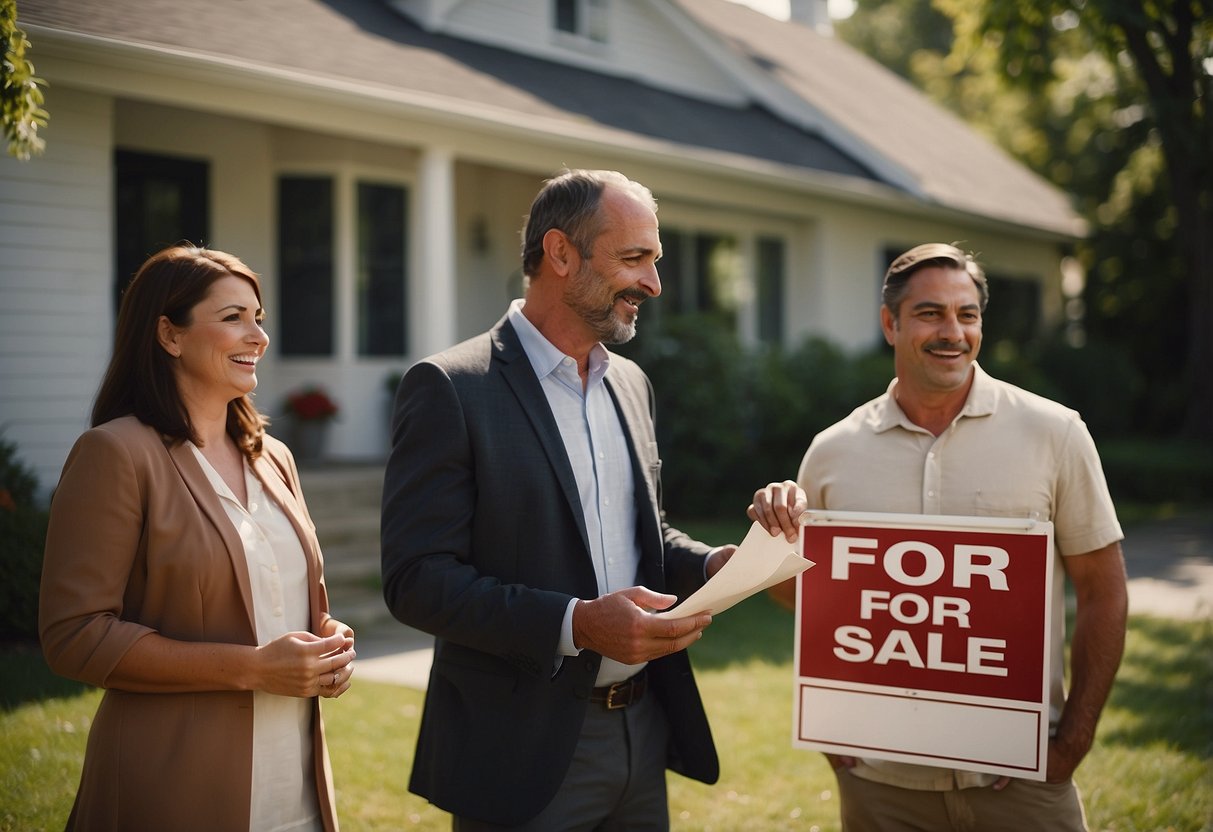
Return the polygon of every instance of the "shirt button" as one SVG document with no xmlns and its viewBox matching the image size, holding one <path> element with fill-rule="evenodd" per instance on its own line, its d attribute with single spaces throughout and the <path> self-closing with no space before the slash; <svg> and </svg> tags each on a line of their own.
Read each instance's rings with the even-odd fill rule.
<svg viewBox="0 0 1213 832">
<path fill-rule="evenodd" d="M 272 566 L 271 564 L 271 571 L 275 573 L 279 572 L 279 568 L 277 564 L 273 564 Z"/>
<path fill-rule="evenodd" d="M 573 359 L 566 356 L 562 362 L 566 367 L 573 365 Z"/>
<path fill-rule="evenodd" d="M 273 610 L 274 615 L 280 617 L 282 616 L 283 612 L 281 607 L 275 607 Z"/>
<path fill-rule="evenodd" d="M 610 504 L 610 500 L 611 499 L 608 498 L 604 499 L 604 504 L 605 506 L 609 506 Z"/>
<path fill-rule="evenodd" d="M 929 497 L 933 497 L 935 496 L 935 492 L 933 491 L 928 491 L 928 495 Z"/>
</svg>

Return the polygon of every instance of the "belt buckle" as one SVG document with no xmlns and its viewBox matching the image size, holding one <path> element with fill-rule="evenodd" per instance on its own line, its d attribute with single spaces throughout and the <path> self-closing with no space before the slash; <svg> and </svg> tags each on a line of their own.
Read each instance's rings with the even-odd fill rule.
<svg viewBox="0 0 1213 832">
<path fill-rule="evenodd" d="M 605 706 L 608 710 L 613 710 L 625 708 L 632 702 L 630 697 L 632 680 L 625 680 L 611 684 L 607 690 Z M 625 690 L 628 694 L 627 701 L 616 702 L 615 698 L 617 694 L 622 695 Z"/>
</svg>

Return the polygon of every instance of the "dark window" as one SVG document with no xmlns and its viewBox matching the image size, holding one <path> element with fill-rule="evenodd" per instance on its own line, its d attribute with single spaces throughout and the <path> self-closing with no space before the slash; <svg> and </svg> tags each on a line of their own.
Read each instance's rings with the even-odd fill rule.
<svg viewBox="0 0 1213 832">
<path fill-rule="evenodd" d="M 1021 347 L 1039 335 L 1040 321 L 1041 288 L 1038 281 L 1031 279 L 1020 279 L 987 274 L 989 289 L 989 303 L 983 315 L 983 337 L 994 341 L 1011 340 Z"/>
<path fill-rule="evenodd" d="M 118 307 L 122 293 L 142 263 L 152 254 L 168 246 L 184 241 L 204 246 L 209 238 L 208 167 L 207 162 L 119 150 L 115 154 L 115 244 L 114 309 Z"/>
<path fill-rule="evenodd" d="M 279 180 L 278 209 L 279 312 L 276 322 L 278 348 L 284 356 L 329 356 L 334 352 L 333 300 L 334 296 L 333 181 L 327 177 L 284 177 Z"/>
<path fill-rule="evenodd" d="M 757 333 L 760 340 L 765 343 L 777 345 L 782 343 L 783 335 L 784 282 L 785 264 L 785 247 L 783 239 L 770 237 L 759 237 L 756 242 L 756 261 Z"/>
<path fill-rule="evenodd" d="M 704 313 L 718 317 L 732 326 L 736 325 L 741 277 L 737 240 L 735 236 L 666 228 L 661 231 L 663 257 L 657 264 L 662 284 L 662 294 L 658 302 L 662 319 L 688 313 Z"/>
<path fill-rule="evenodd" d="M 686 257 L 684 253 L 688 244 L 688 236 L 679 231 L 662 229 L 660 233 L 662 245 L 662 256 L 657 265 L 658 271 L 662 286 L 662 293 L 655 305 L 655 314 L 662 317 L 676 315 L 684 309 L 682 286 Z"/>
<path fill-rule="evenodd" d="M 607 43 L 609 36 L 609 19 L 608 0 L 554 0 L 553 11 L 553 20 L 556 30 L 600 43 Z"/>
<path fill-rule="evenodd" d="M 403 356 L 406 351 L 406 202 L 406 191 L 403 187 L 358 183 L 358 210 L 357 292 L 358 298 L 358 351 L 361 356 Z"/>
<path fill-rule="evenodd" d="M 578 0 L 555 0 L 554 7 L 555 28 L 559 31 L 578 34 Z"/>
<path fill-rule="evenodd" d="M 688 278 L 695 287 L 695 310 L 713 314 L 735 326 L 736 322 L 740 279 L 736 239 L 729 235 L 699 233 L 694 236 L 694 259 L 692 275 L 684 275 L 684 280 Z"/>
</svg>

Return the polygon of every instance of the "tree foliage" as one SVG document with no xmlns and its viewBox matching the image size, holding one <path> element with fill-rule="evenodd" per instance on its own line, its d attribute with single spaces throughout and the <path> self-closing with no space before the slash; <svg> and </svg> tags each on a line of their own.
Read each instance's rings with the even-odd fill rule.
<svg viewBox="0 0 1213 832">
<path fill-rule="evenodd" d="M 44 98 L 41 86 L 46 83 L 35 76 L 34 66 L 25 56 L 31 45 L 24 32 L 16 26 L 17 16 L 16 0 L 0 0 L 0 45 L 3 49 L 3 57 L 0 63 L 0 118 L 9 155 L 25 160 L 44 151 L 45 141 L 38 133 L 39 128 L 46 126 L 50 115 L 43 108 Z"/>
<path fill-rule="evenodd" d="M 853 18 L 837 28 L 841 36 L 908 78 L 1041 175 L 1071 193 L 1093 232 L 1075 251 L 1089 274 L 1085 294 L 1087 331 L 1090 337 L 1129 345 L 1147 384 L 1135 408 L 1133 427 L 1140 432 L 1172 433 L 1182 426 L 1193 436 L 1213 437 L 1213 241 L 1213 118 L 1208 107 L 1213 66 L 1213 20 L 1207 0 L 1046 0 L 1030 4 L 1006 0 L 902 0 L 890 4 L 862 0 Z M 872 49 L 872 27 L 882 32 L 884 51 Z M 900 37 L 895 34 L 890 9 L 900 10 Z"/>
</svg>

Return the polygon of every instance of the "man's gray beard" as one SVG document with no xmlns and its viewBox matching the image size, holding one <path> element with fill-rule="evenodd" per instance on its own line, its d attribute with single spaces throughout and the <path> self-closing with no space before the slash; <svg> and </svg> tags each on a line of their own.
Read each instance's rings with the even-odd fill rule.
<svg viewBox="0 0 1213 832">
<path fill-rule="evenodd" d="M 604 308 L 591 305 L 592 301 L 586 297 L 586 289 L 592 287 L 590 281 L 601 279 L 586 264 L 582 269 L 566 293 L 565 301 L 591 328 L 602 343 L 609 345 L 623 344 L 633 339 L 636 334 L 636 318 L 627 324 L 617 315 L 614 306 L 619 298 L 618 294 L 611 296 L 609 306 Z"/>
<path fill-rule="evenodd" d="M 612 312 L 608 320 L 602 328 L 596 329 L 602 343 L 609 345 L 617 345 L 626 343 L 634 338 L 636 334 L 636 320 L 626 324 L 615 316 Z"/>
</svg>

